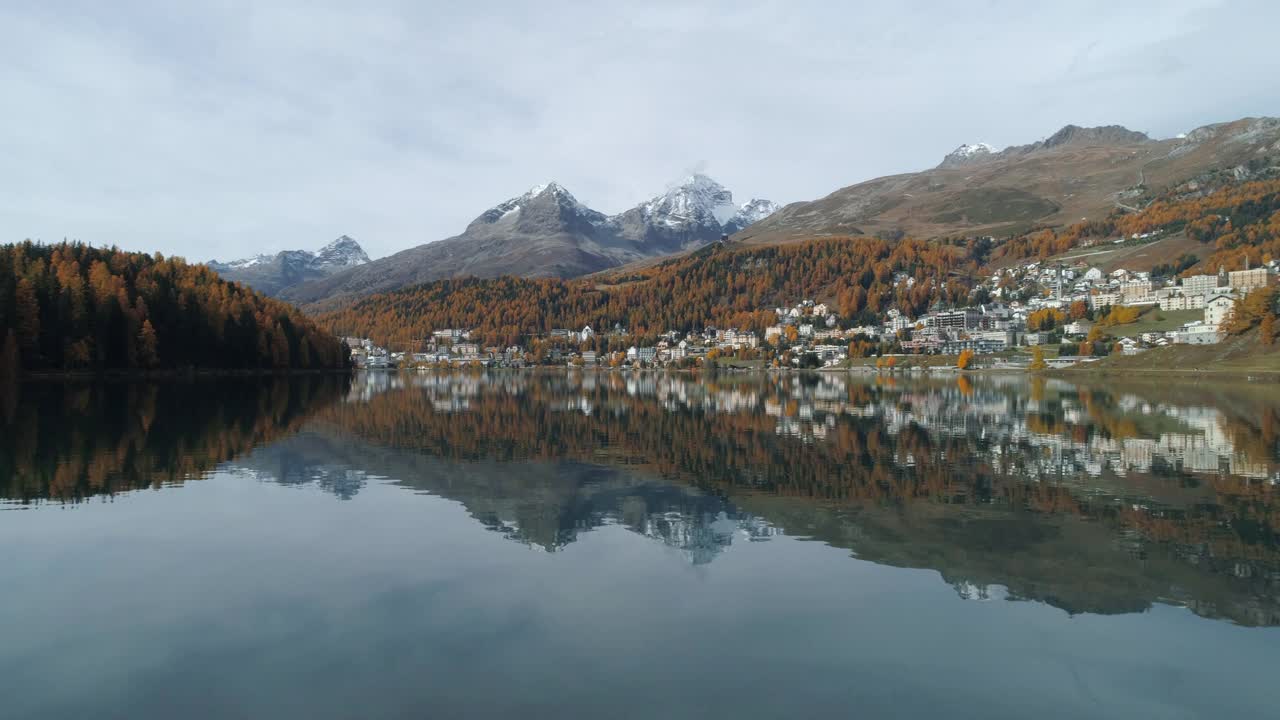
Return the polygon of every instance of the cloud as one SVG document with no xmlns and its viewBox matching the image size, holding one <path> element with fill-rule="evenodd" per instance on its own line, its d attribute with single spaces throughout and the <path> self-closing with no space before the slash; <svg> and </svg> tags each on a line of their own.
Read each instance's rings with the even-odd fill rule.
<svg viewBox="0 0 1280 720">
<path fill-rule="evenodd" d="M 616 6 L 547 0 L 538 3 L 398 4 L 356 3 L 160 3 L 8 4 L 0 10 L 0 80 L 8 110 L 0 121 L 0 238 L 78 239 L 208 259 L 319 245 L 346 232 L 377 256 L 456 233 L 485 208 L 552 178 L 598 209 L 617 212 L 660 190 L 691 167 L 705 168 L 740 196 L 790 201 L 816 197 L 861 179 L 927 167 L 961 142 L 1023 143 L 1046 136 L 1064 124 L 1123 124 L 1162 136 L 1243 115 L 1280 113 L 1280 66 L 1269 36 L 1280 9 L 1269 3 L 1151 2 L 1118 7 L 1104 2 L 839 4 L 810 2 L 633 3 Z"/>
</svg>

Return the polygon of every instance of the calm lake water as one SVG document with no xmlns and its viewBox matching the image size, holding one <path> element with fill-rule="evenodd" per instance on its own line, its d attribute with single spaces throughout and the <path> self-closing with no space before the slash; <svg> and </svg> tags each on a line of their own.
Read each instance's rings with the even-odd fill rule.
<svg viewBox="0 0 1280 720">
<path fill-rule="evenodd" d="M 913 380 L 824 376 L 689 376 L 568 373 L 395 375 L 150 384 L 30 384 L 0 399 L 0 718 L 348 718 L 419 717 L 797 718 L 824 717 L 1129 718 L 1274 717 L 1280 704 L 1280 390 L 1272 386 L 1145 383 L 1083 385 L 1010 376 Z"/>
</svg>

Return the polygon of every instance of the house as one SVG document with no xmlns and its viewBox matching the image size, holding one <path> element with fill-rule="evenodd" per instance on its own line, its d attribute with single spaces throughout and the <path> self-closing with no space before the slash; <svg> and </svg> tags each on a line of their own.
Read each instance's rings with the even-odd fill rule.
<svg viewBox="0 0 1280 720">
<path fill-rule="evenodd" d="M 1204 305 L 1204 324 L 1216 327 L 1221 325 L 1229 319 L 1234 309 L 1235 301 L 1232 296 L 1225 294 L 1214 294 Z"/>
<path fill-rule="evenodd" d="M 1194 322 L 1188 324 L 1174 334 L 1174 342 L 1180 344 L 1214 344 L 1220 342 L 1222 336 L 1217 325 L 1210 325 L 1206 323 Z"/>
<path fill-rule="evenodd" d="M 656 357 L 657 351 L 656 347 L 641 347 L 631 346 L 627 351 L 627 359 L 633 362 L 648 363 L 652 363 Z"/>
<path fill-rule="evenodd" d="M 580 342 L 587 342 L 594 338 L 597 335 L 589 325 L 584 327 L 579 334 Z"/>
<path fill-rule="evenodd" d="M 1067 324 L 1063 327 L 1063 331 L 1068 335 L 1081 336 L 1087 335 L 1091 330 L 1093 325 L 1090 321 L 1083 319 L 1079 319 Z"/>
</svg>

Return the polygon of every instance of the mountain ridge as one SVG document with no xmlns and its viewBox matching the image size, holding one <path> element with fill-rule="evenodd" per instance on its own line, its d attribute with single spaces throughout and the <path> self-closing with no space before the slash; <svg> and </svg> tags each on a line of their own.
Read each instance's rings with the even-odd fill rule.
<svg viewBox="0 0 1280 720">
<path fill-rule="evenodd" d="M 1038 226 L 1059 226 L 1085 219 L 1101 218 L 1115 209 L 1128 207 L 1164 189 L 1208 173 L 1228 171 L 1242 179 L 1280 167 L 1280 119 L 1269 117 L 1247 118 L 1199 127 L 1178 137 L 1158 140 L 1119 125 L 1088 127 L 1068 124 L 1042 140 L 998 150 L 984 143 L 963 144 L 930 169 L 875 178 L 841 188 L 819 199 L 790 204 L 732 237 L 736 241 L 765 244 L 839 235 L 872 235 L 884 237 L 1012 236 Z"/>
<path fill-rule="evenodd" d="M 210 260 L 205 264 L 225 279 L 245 284 L 270 296 L 275 296 L 285 289 L 306 281 L 328 276 L 346 269 L 369 263 L 370 258 L 357 241 L 346 235 L 342 235 L 314 252 L 306 250 L 287 250 L 274 254 L 261 254 L 247 258 L 224 262 Z"/>
<path fill-rule="evenodd" d="M 281 296 L 299 304 L 332 304 L 352 296 L 361 296 L 424 282 L 459 276 L 494 277 L 501 275 L 568 278 L 576 277 L 637 261 L 701 247 L 746 228 L 778 209 L 776 203 L 756 198 L 736 206 L 731 192 L 705 174 L 693 174 L 661 193 L 623 212 L 608 216 L 581 203 L 563 186 L 551 180 L 487 209 L 470 222 L 460 235 L 410 248 L 381 259 L 287 288 Z"/>
</svg>

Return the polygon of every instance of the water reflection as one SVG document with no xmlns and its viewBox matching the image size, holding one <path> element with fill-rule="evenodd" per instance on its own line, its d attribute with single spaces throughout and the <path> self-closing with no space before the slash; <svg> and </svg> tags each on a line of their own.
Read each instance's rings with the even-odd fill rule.
<svg viewBox="0 0 1280 720">
<path fill-rule="evenodd" d="M 319 413 L 311 428 L 332 439 L 347 438 L 375 451 L 360 463 L 415 489 L 459 500 L 480 520 L 518 539 L 555 550 L 602 522 L 621 521 L 640 532 L 679 516 L 682 537 L 730 537 L 713 529 L 726 519 L 752 538 L 779 532 L 811 536 L 880 564 L 937 569 L 963 598 L 1033 599 L 1073 612 L 1134 613 L 1157 603 L 1182 604 L 1199 614 L 1251 625 L 1280 624 L 1280 561 L 1276 488 L 1280 475 L 1276 446 L 1280 401 L 1270 389 L 1248 386 L 1183 389 L 1175 396 L 1160 385 L 1129 384 L 1122 390 L 1013 376 L 901 382 L 824 375 L 697 380 L 682 375 L 561 374 L 370 375 L 356 384 L 346 400 Z M 625 479 L 632 487 L 611 486 L 597 475 L 607 467 L 626 467 Z M 670 493 L 700 500 L 667 501 L 636 477 L 664 483 Z M 642 509 L 625 514 L 627 501 Z"/>
<path fill-rule="evenodd" d="M 183 481 L 215 467 L 295 488 L 317 487 L 349 501 L 374 481 L 459 502 L 483 526 L 534 549 L 559 552 L 602 526 L 620 526 L 677 550 L 693 564 L 709 564 L 735 543 L 765 540 L 781 533 L 810 537 L 882 565 L 935 570 L 964 599 L 1034 600 L 1074 613 L 1130 613 L 1164 603 L 1245 625 L 1280 625 L 1280 516 L 1278 508 L 1280 401 L 1273 388 L 1216 386 L 1170 389 L 1160 385 L 1091 386 L 1013 376 L 900 381 L 832 375 L 696 378 L 681 375 L 568 373 L 366 374 L 347 385 L 324 380 L 184 386 L 29 386 L 13 418 L 39 418 L 31 428 L 11 419 L 0 443 L 0 486 L 7 498 L 68 500 Z"/>
<path fill-rule="evenodd" d="M 94 383 L 90 382 L 34 383 L 6 388 L 0 420 L 0 498 L 25 504 L 44 500 L 79 501 L 93 496 L 174 484 L 203 477 L 220 463 L 296 431 L 311 412 L 343 397 L 350 380 L 339 376 L 306 376 L 289 378 L 227 379 L 156 383 Z"/>
</svg>

